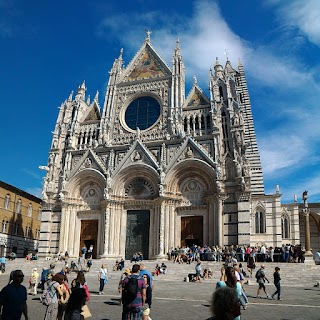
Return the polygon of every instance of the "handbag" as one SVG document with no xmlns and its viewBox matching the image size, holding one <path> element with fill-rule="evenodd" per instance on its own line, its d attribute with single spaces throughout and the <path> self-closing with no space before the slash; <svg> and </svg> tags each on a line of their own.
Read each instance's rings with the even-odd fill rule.
<svg viewBox="0 0 320 320">
<path fill-rule="evenodd" d="M 92 315 L 87 305 L 83 305 L 82 309 L 81 314 L 84 318 L 85 319 L 86 319 L 92 316 Z"/>
</svg>

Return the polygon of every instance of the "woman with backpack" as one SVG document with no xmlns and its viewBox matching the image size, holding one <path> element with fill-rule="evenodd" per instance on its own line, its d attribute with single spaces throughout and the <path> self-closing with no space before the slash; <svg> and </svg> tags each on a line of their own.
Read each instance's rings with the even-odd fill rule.
<svg viewBox="0 0 320 320">
<path fill-rule="evenodd" d="M 42 303 L 46 305 L 47 307 L 45 315 L 44 320 L 55 320 L 57 319 L 58 311 L 58 297 L 63 295 L 63 293 L 60 288 L 58 280 L 60 275 L 56 274 L 48 281 L 48 288 L 44 293 L 41 298 L 42 298 Z"/>
</svg>

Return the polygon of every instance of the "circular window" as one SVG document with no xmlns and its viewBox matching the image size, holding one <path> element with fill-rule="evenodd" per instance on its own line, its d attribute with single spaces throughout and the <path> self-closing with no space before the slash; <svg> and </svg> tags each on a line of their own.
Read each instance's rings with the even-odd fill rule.
<svg viewBox="0 0 320 320">
<path fill-rule="evenodd" d="M 137 128 L 144 130 L 152 126 L 158 119 L 160 115 L 160 106 L 158 101 L 154 98 L 147 96 L 143 97 L 140 97 L 131 102 L 127 108 L 125 114 L 125 122 L 128 127 L 133 130 L 137 130 Z"/>
</svg>

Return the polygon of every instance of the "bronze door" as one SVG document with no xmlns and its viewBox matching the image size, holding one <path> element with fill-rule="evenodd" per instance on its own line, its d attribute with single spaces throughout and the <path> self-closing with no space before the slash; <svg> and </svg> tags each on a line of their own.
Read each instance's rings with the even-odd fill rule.
<svg viewBox="0 0 320 320">
<path fill-rule="evenodd" d="M 149 238 L 150 216 L 150 210 L 127 210 L 127 221 L 126 242 L 125 259 L 131 259 L 134 253 L 142 252 L 144 260 L 149 258 Z"/>
<path fill-rule="evenodd" d="M 181 246 L 185 246 L 186 245 L 190 246 L 194 244 L 202 246 L 203 244 L 203 216 L 184 216 L 186 217 L 181 217 Z"/>
<path fill-rule="evenodd" d="M 92 244 L 93 246 L 93 252 L 92 256 L 93 258 L 97 258 L 97 247 L 98 227 L 98 220 L 81 220 L 81 227 L 80 242 L 80 246 L 79 250 L 81 251 L 81 247 L 86 246 L 88 250 Z M 81 257 L 81 252 L 79 254 Z"/>
</svg>

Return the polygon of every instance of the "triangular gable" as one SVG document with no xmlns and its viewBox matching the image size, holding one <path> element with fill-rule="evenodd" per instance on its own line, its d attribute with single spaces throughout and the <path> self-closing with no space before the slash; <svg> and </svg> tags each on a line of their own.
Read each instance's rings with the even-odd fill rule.
<svg viewBox="0 0 320 320">
<path fill-rule="evenodd" d="M 164 61 L 162 59 L 155 50 L 149 43 L 144 43 L 144 44 L 125 70 L 119 81 L 120 82 L 128 82 L 156 78 L 161 78 L 171 76 L 171 71 Z"/>
<path fill-rule="evenodd" d="M 148 165 L 152 167 L 156 170 L 160 170 L 160 168 L 158 164 L 154 158 L 154 156 L 140 141 L 136 141 L 133 145 L 128 151 L 121 161 L 116 167 L 113 173 L 112 174 L 113 177 L 120 171 L 124 168 L 130 166 L 134 164 L 144 164 Z"/>
<path fill-rule="evenodd" d="M 101 119 L 100 109 L 99 108 L 95 101 L 93 101 L 93 102 L 86 112 L 83 118 L 84 119 L 83 123 L 87 122 L 96 121 L 100 121 Z"/>
<path fill-rule="evenodd" d="M 105 175 L 107 175 L 107 172 L 105 167 L 102 162 L 96 154 L 90 149 L 89 148 L 79 160 L 76 165 L 72 170 L 68 178 L 69 181 L 72 177 L 73 177 L 79 172 L 85 169 L 93 169 L 97 170 L 101 172 Z"/>
<path fill-rule="evenodd" d="M 194 84 L 187 98 L 184 103 L 183 107 L 186 108 L 201 107 L 210 106 L 210 102 L 209 100 L 202 91 L 196 84 Z"/>
<path fill-rule="evenodd" d="M 190 137 L 187 137 L 179 149 L 176 154 L 170 161 L 165 171 L 166 174 L 177 162 L 188 159 L 197 159 L 202 160 L 208 163 L 211 167 L 216 168 L 216 164 L 213 159 L 206 154 L 205 150 Z"/>
</svg>

